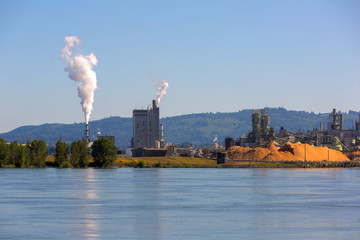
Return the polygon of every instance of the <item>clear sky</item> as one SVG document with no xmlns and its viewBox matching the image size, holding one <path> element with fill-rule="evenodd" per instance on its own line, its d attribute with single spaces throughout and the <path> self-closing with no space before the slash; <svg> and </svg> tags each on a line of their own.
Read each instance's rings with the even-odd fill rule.
<svg viewBox="0 0 360 240">
<path fill-rule="evenodd" d="M 162 99 L 160 107 L 161 117 L 202 112 L 230 112 L 245 109 L 269 107 L 284 107 L 288 109 L 321 112 L 330 112 L 333 107 L 343 111 L 360 110 L 358 95 L 360 84 L 360 1 L 341 0 L 263 1 L 220 0 L 142 1 L 84 1 L 0 0 L 0 95 L 1 105 L 0 132 L 6 132 L 22 125 L 34 125 L 46 123 L 66 123 L 83 122 L 84 118 L 77 93 L 77 83 L 69 79 L 64 71 L 65 60 L 59 56 L 64 44 L 64 37 L 74 35 L 81 39 L 80 51 L 85 54 L 94 53 L 99 61 L 95 68 L 99 89 L 95 91 L 95 102 L 90 121 L 112 116 L 130 117 L 134 108 L 147 107 L 156 96 L 156 83 L 164 79 L 169 83 L 168 93 Z"/>
</svg>

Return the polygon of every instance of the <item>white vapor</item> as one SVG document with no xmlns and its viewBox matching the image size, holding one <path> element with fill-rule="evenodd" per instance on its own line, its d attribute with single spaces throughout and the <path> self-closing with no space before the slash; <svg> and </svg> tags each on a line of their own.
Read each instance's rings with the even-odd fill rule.
<svg viewBox="0 0 360 240">
<path fill-rule="evenodd" d="M 158 91 L 157 96 L 156 103 L 159 104 L 161 99 L 167 92 L 168 86 L 169 86 L 168 81 L 167 83 L 164 79 L 160 84 L 159 88 L 158 86 Z"/>
<path fill-rule="evenodd" d="M 213 140 L 213 142 L 216 142 L 218 140 L 217 135 Z"/>
<path fill-rule="evenodd" d="M 72 49 L 80 43 L 80 39 L 75 36 L 70 36 L 65 38 L 65 46 L 61 52 L 61 56 L 66 59 L 65 71 L 68 72 L 68 77 L 75 81 L 79 81 L 80 83 L 78 86 L 78 95 L 81 99 L 81 103 L 85 118 L 86 125 L 88 124 L 93 107 L 94 99 L 94 92 L 97 88 L 97 82 L 96 73 L 91 68 L 98 63 L 96 56 L 92 53 L 86 56 L 82 55 L 72 55 Z"/>
</svg>

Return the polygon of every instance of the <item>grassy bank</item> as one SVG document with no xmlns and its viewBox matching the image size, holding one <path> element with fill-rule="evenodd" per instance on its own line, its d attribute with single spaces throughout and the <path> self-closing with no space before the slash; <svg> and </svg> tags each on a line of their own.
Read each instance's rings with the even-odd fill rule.
<svg viewBox="0 0 360 240">
<path fill-rule="evenodd" d="M 214 168 L 219 167 L 216 160 L 200 158 L 180 157 L 123 157 L 119 157 L 115 162 L 113 166 L 118 168 L 129 167 L 160 168 Z"/>
<path fill-rule="evenodd" d="M 290 163 L 274 162 L 253 162 L 255 163 L 251 163 L 251 167 L 254 168 L 299 168 L 299 166 L 294 163 Z"/>
</svg>

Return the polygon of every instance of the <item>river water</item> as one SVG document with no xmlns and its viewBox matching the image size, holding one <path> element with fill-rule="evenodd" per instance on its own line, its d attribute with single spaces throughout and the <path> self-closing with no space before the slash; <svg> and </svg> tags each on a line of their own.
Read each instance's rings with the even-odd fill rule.
<svg viewBox="0 0 360 240">
<path fill-rule="evenodd" d="M 360 169 L 52 169 L 0 169 L 0 239 L 182 239 L 360 239 Z"/>
</svg>

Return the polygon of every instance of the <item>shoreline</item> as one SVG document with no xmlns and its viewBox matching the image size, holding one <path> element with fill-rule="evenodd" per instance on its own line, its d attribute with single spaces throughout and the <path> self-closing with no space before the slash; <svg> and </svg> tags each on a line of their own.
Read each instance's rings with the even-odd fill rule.
<svg viewBox="0 0 360 240">
<path fill-rule="evenodd" d="M 223 163 L 219 163 L 214 159 L 184 157 L 183 157 L 118 157 L 109 169 L 124 168 L 197 168 L 353 168 L 360 167 L 360 161 L 325 161 L 327 160 L 319 161 L 273 161 L 241 160 L 230 160 Z M 46 168 L 57 168 L 54 164 L 54 156 L 48 156 L 46 160 Z M 94 165 L 92 159 L 90 159 L 90 163 L 88 168 L 99 168 Z M 16 168 L 15 165 L 5 165 L 1 168 Z M 26 169 L 32 169 L 32 167 Z"/>
</svg>

